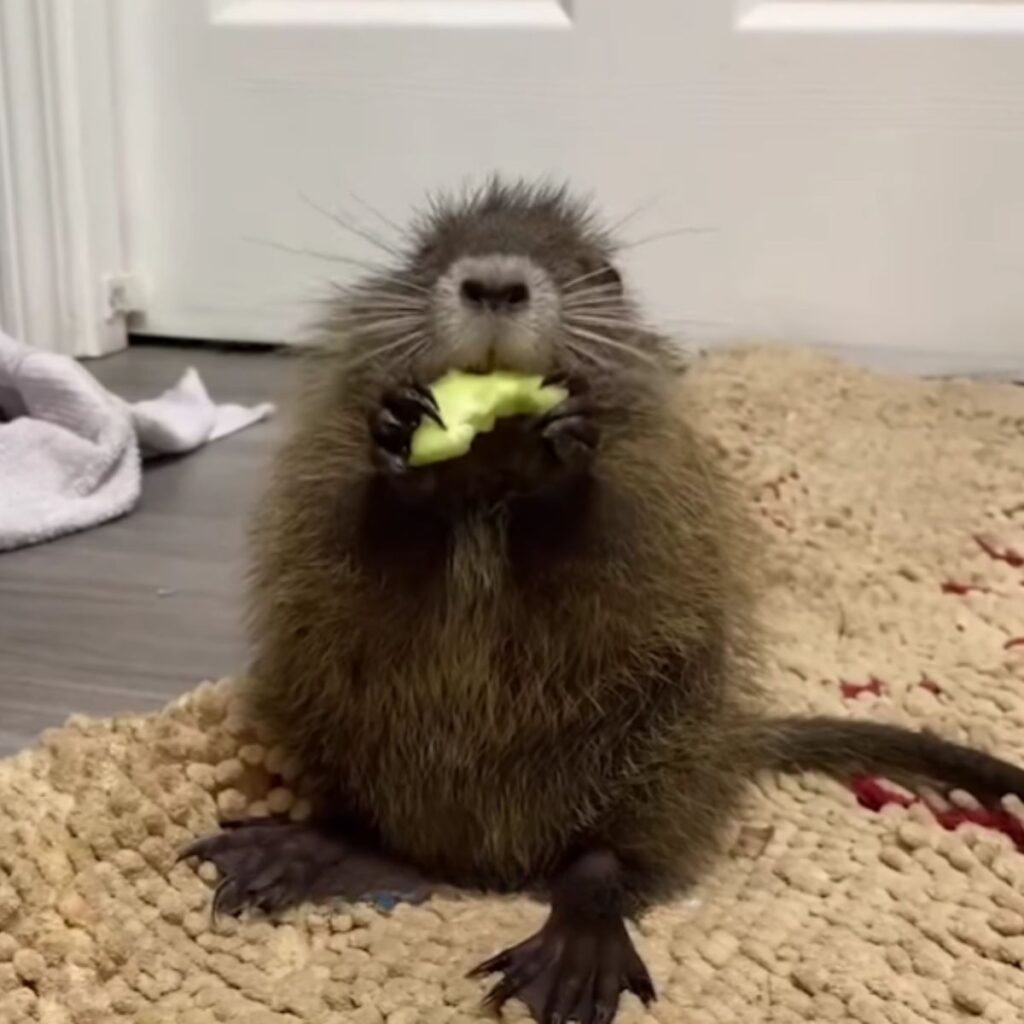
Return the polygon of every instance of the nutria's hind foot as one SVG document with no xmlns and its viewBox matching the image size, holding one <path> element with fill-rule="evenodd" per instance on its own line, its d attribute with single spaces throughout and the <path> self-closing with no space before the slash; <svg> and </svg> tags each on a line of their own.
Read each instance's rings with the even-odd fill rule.
<svg viewBox="0 0 1024 1024">
<path fill-rule="evenodd" d="M 424 876 L 411 867 L 369 850 L 317 824 L 265 819 L 253 819 L 227 823 L 224 830 L 198 840 L 182 851 L 179 860 L 194 857 L 214 863 L 221 877 L 214 896 L 213 913 L 235 915 L 249 906 L 272 914 L 307 901 L 316 902 L 336 898 L 352 901 L 372 901 L 386 905 L 398 901 L 417 902 L 427 897 L 430 888 Z"/>
<path fill-rule="evenodd" d="M 510 998 L 517 997 L 525 1003 L 538 1024 L 608 1024 L 614 1019 L 623 991 L 631 991 L 647 1005 L 656 998 L 653 983 L 626 930 L 620 904 L 620 888 L 613 859 L 605 854 L 591 854 L 578 861 L 558 882 L 553 890 L 551 914 L 542 929 L 524 942 L 501 953 L 472 970 L 471 978 L 500 972 L 503 976 L 484 1000 L 488 1008 L 498 1012 Z"/>
<path fill-rule="evenodd" d="M 568 922 L 550 921 L 533 937 L 485 962 L 472 972 L 473 977 L 500 972 L 503 976 L 484 1000 L 489 1009 L 499 1011 L 508 998 L 517 997 L 523 1001 L 538 1024 L 567 1024 L 570 1020 L 586 1024 L 609 1024 L 616 1014 L 622 991 L 630 990 L 646 1004 L 655 999 L 655 990 L 647 970 L 635 949 L 622 921 L 574 925 Z"/>
</svg>

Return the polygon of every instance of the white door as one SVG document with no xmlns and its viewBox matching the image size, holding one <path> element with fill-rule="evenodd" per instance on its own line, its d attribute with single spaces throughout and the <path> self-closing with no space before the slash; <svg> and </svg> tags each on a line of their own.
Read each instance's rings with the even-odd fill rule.
<svg viewBox="0 0 1024 1024">
<path fill-rule="evenodd" d="M 635 211 L 622 230 L 627 240 L 678 231 L 625 252 L 626 271 L 658 319 L 696 341 L 751 335 L 865 349 L 960 366 L 1024 369 L 1024 4 L 813 0 L 120 0 L 122 65 L 117 76 L 127 160 L 130 261 L 148 285 L 143 331 L 228 340 L 277 340 L 297 337 L 327 279 L 349 280 L 355 268 L 286 249 L 375 259 L 374 247 L 314 208 L 334 209 L 376 233 L 389 231 L 383 219 L 402 221 L 427 192 L 491 172 L 567 178 L 595 195 L 613 220 Z"/>
</svg>

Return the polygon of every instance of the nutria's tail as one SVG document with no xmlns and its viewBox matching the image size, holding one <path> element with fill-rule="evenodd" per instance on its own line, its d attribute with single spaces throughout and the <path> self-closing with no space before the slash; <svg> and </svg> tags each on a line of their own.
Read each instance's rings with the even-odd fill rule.
<svg viewBox="0 0 1024 1024">
<path fill-rule="evenodd" d="M 998 758 L 925 732 L 918 732 L 886 724 L 829 717 L 789 717 L 768 720 L 760 724 L 755 748 L 760 767 L 784 772 L 819 771 L 841 779 L 860 774 L 879 774 L 909 788 L 925 785 L 944 790 L 963 789 L 985 803 L 996 803 L 1005 795 L 1013 793 L 1024 800 L 1024 770 Z"/>
</svg>

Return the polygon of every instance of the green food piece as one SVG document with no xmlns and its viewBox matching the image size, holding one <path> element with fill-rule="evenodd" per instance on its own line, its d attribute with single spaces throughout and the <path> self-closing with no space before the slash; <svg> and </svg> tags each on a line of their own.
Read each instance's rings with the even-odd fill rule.
<svg viewBox="0 0 1024 1024">
<path fill-rule="evenodd" d="M 542 376 L 503 371 L 481 374 L 450 371 L 437 381 L 431 388 L 445 428 L 425 418 L 412 436 L 409 465 L 423 466 L 460 457 L 468 452 L 476 435 L 491 431 L 498 418 L 520 415 L 541 415 L 560 403 L 569 395 L 566 389 L 556 385 L 544 385 Z"/>
</svg>

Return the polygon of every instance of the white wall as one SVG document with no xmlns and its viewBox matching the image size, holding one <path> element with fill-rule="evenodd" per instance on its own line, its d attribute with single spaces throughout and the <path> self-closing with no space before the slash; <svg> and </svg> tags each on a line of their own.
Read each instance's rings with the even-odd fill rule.
<svg viewBox="0 0 1024 1024">
<path fill-rule="evenodd" d="M 117 307 L 119 283 L 126 268 L 122 233 L 121 146 L 114 100 L 111 4 L 104 0 L 0 0 L 0 329 L 35 346 L 80 355 L 98 355 L 124 347 L 125 318 Z"/>
</svg>

